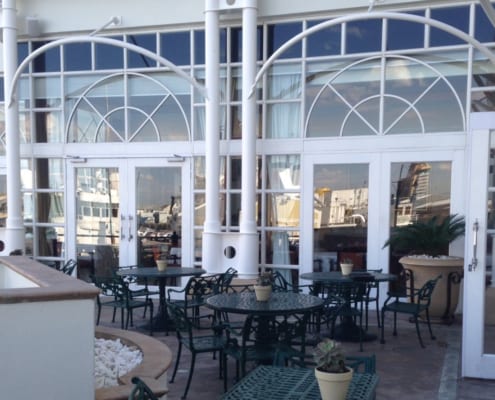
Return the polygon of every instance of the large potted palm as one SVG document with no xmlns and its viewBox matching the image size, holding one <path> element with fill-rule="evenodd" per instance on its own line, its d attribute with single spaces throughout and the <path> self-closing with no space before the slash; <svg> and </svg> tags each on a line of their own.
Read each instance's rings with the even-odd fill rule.
<svg viewBox="0 0 495 400">
<path fill-rule="evenodd" d="M 427 281 L 441 274 L 442 278 L 438 283 L 432 298 L 432 302 L 430 306 L 430 316 L 433 321 L 451 322 L 458 303 L 460 283 L 462 276 L 464 261 L 462 257 L 448 256 L 449 244 L 465 234 L 465 222 L 463 217 L 456 214 L 452 214 L 442 219 L 436 216 L 424 221 L 417 221 L 411 224 L 395 228 L 391 234 L 390 238 L 385 242 L 384 247 L 390 246 L 395 253 L 407 254 L 399 259 L 403 267 L 413 271 L 414 287 L 419 288 Z"/>
</svg>

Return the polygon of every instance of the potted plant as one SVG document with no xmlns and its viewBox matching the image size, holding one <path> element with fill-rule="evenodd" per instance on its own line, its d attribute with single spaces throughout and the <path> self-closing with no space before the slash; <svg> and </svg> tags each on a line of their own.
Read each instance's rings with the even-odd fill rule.
<svg viewBox="0 0 495 400">
<path fill-rule="evenodd" d="M 341 343 L 325 337 L 313 350 L 313 357 L 316 364 L 315 370 L 315 374 L 320 390 L 322 400 L 345 400 L 349 386 L 352 379 L 353 369 L 345 365 L 345 357 Z"/>
<path fill-rule="evenodd" d="M 255 294 L 258 301 L 268 301 L 270 297 L 272 290 L 273 276 L 271 271 L 262 271 L 257 280 L 257 282 L 254 286 Z"/>
<path fill-rule="evenodd" d="M 340 264 L 342 274 L 344 275 L 348 275 L 352 272 L 353 268 L 353 262 L 351 259 L 345 258 Z"/>
<path fill-rule="evenodd" d="M 399 262 L 406 268 L 413 272 L 414 288 L 420 287 L 427 281 L 441 274 L 442 278 L 438 283 L 433 294 L 429 312 L 432 320 L 451 322 L 454 317 L 454 312 L 457 306 L 459 294 L 459 285 L 462 275 L 464 261 L 462 257 L 448 256 L 449 244 L 465 234 L 465 224 L 464 217 L 454 214 L 441 219 L 435 216 L 425 221 L 417 221 L 411 224 L 395 228 L 390 237 L 385 243 L 383 247 L 389 246 L 396 252 L 407 255 L 400 258 Z"/>
</svg>

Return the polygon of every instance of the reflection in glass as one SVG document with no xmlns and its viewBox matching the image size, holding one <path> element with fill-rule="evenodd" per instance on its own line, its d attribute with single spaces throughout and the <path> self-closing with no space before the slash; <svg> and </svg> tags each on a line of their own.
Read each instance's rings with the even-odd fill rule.
<svg viewBox="0 0 495 400">
<path fill-rule="evenodd" d="M 138 261 L 140 266 L 156 266 L 156 260 L 167 259 L 180 253 L 180 239 L 182 235 L 182 220 L 181 171 L 179 167 L 174 168 L 142 167 L 136 169 L 136 206 L 138 242 Z M 175 262 L 175 258 L 171 261 Z"/>
<path fill-rule="evenodd" d="M 365 164 L 324 164 L 314 166 L 314 200 L 313 204 L 314 238 L 313 251 L 315 263 L 314 267 L 326 271 L 336 269 L 341 260 L 345 258 L 351 259 L 357 268 L 366 269 L 368 206 L 369 165 Z"/>
</svg>

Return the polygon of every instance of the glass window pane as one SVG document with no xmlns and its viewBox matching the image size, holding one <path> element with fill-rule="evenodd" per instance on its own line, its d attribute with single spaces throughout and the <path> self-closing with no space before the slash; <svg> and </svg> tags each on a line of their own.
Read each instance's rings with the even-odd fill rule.
<svg viewBox="0 0 495 400">
<path fill-rule="evenodd" d="M 269 156 L 266 158 L 267 166 L 267 180 L 266 185 L 267 189 L 278 190 L 291 190 L 300 191 L 300 155 L 277 155 L 275 156 Z"/>
<path fill-rule="evenodd" d="M 35 108 L 60 107 L 61 103 L 61 81 L 60 77 L 44 77 L 40 78 L 34 78 L 34 86 Z"/>
<path fill-rule="evenodd" d="M 299 262 L 299 248 L 298 250 L 299 235 L 299 231 L 268 231 L 266 235 L 266 253 L 265 255 L 267 264 L 282 265 L 297 265 Z M 293 281 L 290 274 L 290 270 L 285 270 L 279 269 L 278 271 L 282 273 L 289 282 Z"/>
<path fill-rule="evenodd" d="M 283 65 L 277 65 L 271 68 L 268 75 L 268 89 L 267 93 L 268 99 L 274 99 L 278 100 L 285 99 L 293 99 L 300 98 L 302 89 L 301 64 L 285 64 Z"/>
<path fill-rule="evenodd" d="M 160 55 L 177 65 L 190 65 L 190 34 L 188 30 L 183 32 L 178 32 L 162 33 L 160 36 Z"/>
<path fill-rule="evenodd" d="M 393 163 L 391 167 L 391 227 L 406 225 L 419 219 L 427 220 L 435 215 L 442 216 L 450 215 L 451 171 L 451 162 L 404 162 L 402 163 Z"/>
<path fill-rule="evenodd" d="M 294 102 L 290 103 L 283 103 L 267 104 L 267 127 L 266 138 L 295 138 L 300 137 L 301 107 L 300 102 Z"/>
<path fill-rule="evenodd" d="M 433 9 L 431 11 L 431 18 L 452 26 L 466 33 L 469 33 L 469 6 L 461 6 L 459 7 L 452 7 Z M 460 44 L 464 44 L 463 40 L 452 35 L 442 30 L 432 27 L 431 26 L 430 41 L 430 47 L 440 46 L 444 46 Z"/>
<path fill-rule="evenodd" d="M 194 31 L 194 64 L 196 65 L 200 65 L 205 64 L 205 34 L 204 30 L 196 30 L 198 31 Z"/>
<path fill-rule="evenodd" d="M 42 53 L 36 57 L 33 61 L 33 72 L 57 72 L 61 70 L 60 63 L 60 47 L 56 47 L 47 50 Z M 39 42 L 32 42 L 33 51 L 41 47 L 48 42 L 41 41 Z"/>
<path fill-rule="evenodd" d="M 57 111 L 50 112 L 40 111 L 34 112 L 36 137 L 35 139 L 36 143 L 63 143 L 63 128 L 61 120 L 61 113 Z"/>
<path fill-rule="evenodd" d="M 202 193 L 196 193 L 194 196 L 194 225 L 197 226 L 201 226 L 204 224 L 205 218 L 205 195 Z"/>
<path fill-rule="evenodd" d="M 95 44 L 95 66 L 97 70 L 106 69 L 123 69 L 123 62 L 124 58 L 123 49 L 120 47 L 104 44 Z M 122 36 L 111 37 L 117 40 L 123 40 Z"/>
<path fill-rule="evenodd" d="M 62 191 L 57 193 L 36 193 L 36 197 L 37 217 L 36 221 L 42 223 L 59 223 L 63 222 L 64 214 L 64 197 Z"/>
<path fill-rule="evenodd" d="M 365 164 L 323 164 L 314 166 L 314 200 L 313 204 L 314 252 L 315 259 L 324 259 L 328 261 L 322 267 L 325 271 L 335 267 L 335 262 L 344 258 L 352 258 L 355 267 L 366 269 L 367 239 L 369 166 Z"/>
<path fill-rule="evenodd" d="M 297 22 L 291 23 L 281 23 L 272 25 L 268 25 L 267 46 L 268 52 L 268 56 L 270 56 L 282 45 L 290 39 L 302 31 L 302 24 Z M 278 59 L 299 58 L 302 56 L 302 47 L 301 40 L 293 45 L 280 55 Z"/>
<path fill-rule="evenodd" d="M 64 45 L 64 69 L 67 71 L 83 71 L 92 69 L 92 62 L 91 43 L 71 43 Z"/>
<path fill-rule="evenodd" d="M 39 189 L 52 189 L 63 190 L 64 186 L 64 165 L 63 160 L 59 159 L 39 158 L 35 160 L 36 164 L 36 187 Z"/>
<path fill-rule="evenodd" d="M 230 160 L 230 189 L 241 189 L 242 166 L 242 161 L 241 157 L 231 157 Z"/>
<path fill-rule="evenodd" d="M 272 193 L 266 195 L 267 215 L 266 221 L 268 226 L 273 227 L 298 227 L 300 219 L 300 193 Z"/>
<path fill-rule="evenodd" d="M 242 62 L 242 29 L 239 27 L 235 27 L 230 29 L 230 42 L 231 62 Z M 262 60 L 263 54 L 262 37 L 263 39 L 263 27 L 258 25 L 257 30 L 257 59 L 258 61 Z"/>
<path fill-rule="evenodd" d="M 152 52 L 155 53 L 157 52 L 156 38 L 156 34 L 142 34 L 140 35 L 130 35 L 127 37 L 127 41 L 132 44 L 136 45 Z M 128 63 L 128 68 L 144 68 L 153 67 L 156 65 L 156 61 L 143 55 L 133 51 L 127 51 Z"/>
<path fill-rule="evenodd" d="M 334 26 L 320 30 L 307 37 L 306 42 L 307 45 L 306 52 L 307 57 L 312 57 L 333 55 L 337 55 L 341 53 L 341 25 L 337 26 Z M 310 21 L 308 24 L 308 28 L 316 25 L 324 21 Z"/>
<path fill-rule="evenodd" d="M 365 20 L 361 21 L 349 22 L 346 29 L 346 54 L 368 52 L 375 52 L 381 50 L 382 36 L 382 24 L 381 20 Z"/>
<path fill-rule="evenodd" d="M 27 57 L 29 53 L 29 49 L 27 41 L 22 43 L 18 43 L 17 47 L 17 51 L 18 65 L 20 65 L 23 60 Z M 27 70 L 23 71 L 26 72 L 27 72 Z"/>
<path fill-rule="evenodd" d="M 413 22 L 390 19 L 387 22 L 387 50 L 411 49 L 424 47 L 424 35 L 425 25 L 423 24 Z M 424 16 L 424 11 L 418 11 L 416 12 L 409 12 L 404 14 L 408 14 L 420 16 Z"/>
<path fill-rule="evenodd" d="M 229 208 L 230 212 L 228 224 L 231 227 L 238 227 L 240 223 L 241 205 L 241 194 L 239 193 L 231 193 L 229 197 L 230 201 Z"/>
<path fill-rule="evenodd" d="M 476 5 L 475 14 L 475 25 L 474 23 L 475 31 L 475 38 L 481 42 L 495 42 L 495 27 L 491 23 L 486 15 L 486 14 L 480 5 Z"/>
<path fill-rule="evenodd" d="M 205 158 L 203 157 L 194 157 L 194 190 L 198 190 L 205 189 Z"/>
</svg>

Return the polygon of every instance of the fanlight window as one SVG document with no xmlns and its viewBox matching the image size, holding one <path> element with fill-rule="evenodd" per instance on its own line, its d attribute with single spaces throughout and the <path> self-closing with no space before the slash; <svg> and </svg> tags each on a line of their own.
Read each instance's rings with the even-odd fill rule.
<svg viewBox="0 0 495 400">
<path fill-rule="evenodd" d="M 149 142 L 172 141 L 189 141 L 191 136 L 189 122 L 190 98 L 189 85 L 181 82 L 179 78 L 165 74 L 149 76 L 136 73 L 119 73 L 100 80 L 83 89 L 68 95 L 68 108 L 72 109 L 67 126 L 67 136 L 68 142 L 88 143 L 105 142 Z M 169 88 L 174 87 L 174 94 Z"/>
<path fill-rule="evenodd" d="M 344 68 L 337 66 L 330 68 L 315 64 L 309 66 L 306 95 L 307 115 L 305 131 L 307 137 L 350 136 L 408 134 L 461 131 L 465 130 L 465 118 L 464 105 L 460 99 L 466 97 L 466 64 L 461 61 L 442 62 L 434 66 L 420 60 L 405 56 L 394 56 L 384 57 L 376 56 L 353 63 Z"/>
</svg>

